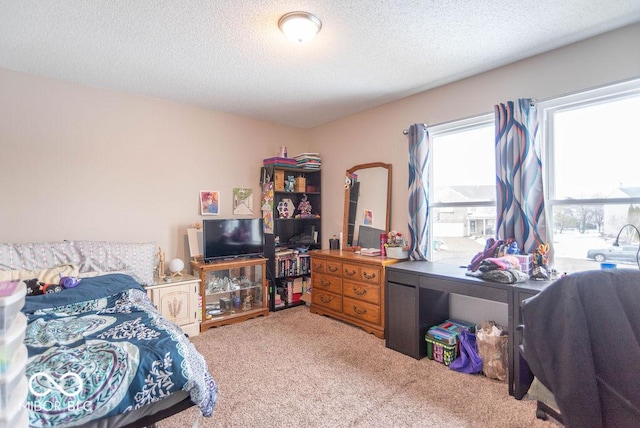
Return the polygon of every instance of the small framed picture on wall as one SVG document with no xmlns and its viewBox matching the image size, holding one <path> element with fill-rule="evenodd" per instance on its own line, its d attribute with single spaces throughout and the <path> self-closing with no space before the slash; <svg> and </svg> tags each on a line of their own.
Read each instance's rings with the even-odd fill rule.
<svg viewBox="0 0 640 428">
<path fill-rule="evenodd" d="M 249 188 L 233 188 L 233 215 L 249 215 L 253 214 L 253 190 Z"/>
<path fill-rule="evenodd" d="M 373 214 L 372 210 L 366 209 L 364 209 L 364 217 L 363 224 L 366 225 L 372 226 L 373 224 Z"/>
<path fill-rule="evenodd" d="M 219 199 L 219 191 L 200 191 L 200 199 L 201 215 L 218 215 L 219 213 L 220 202 Z"/>
</svg>

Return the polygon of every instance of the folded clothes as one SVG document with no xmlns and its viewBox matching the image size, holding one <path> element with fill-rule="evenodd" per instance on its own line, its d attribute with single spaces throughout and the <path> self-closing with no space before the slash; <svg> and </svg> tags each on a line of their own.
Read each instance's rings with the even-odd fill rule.
<svg viewBox="0 0 640 428">
<path fill-rule="evenodd" d="M 501 256 L 503 257 L 493 258 L 494 257 L 487 258 L 481 261 L 479 268 L 479 270 L 483 271 L 498 270 L 502 270 L 513 269 L 518 268 L 519 264 L 519 260 L 514 256 Z"/>
<path fill-rule="evenodd" d="M 485 280 L 502 283 L 510 284 L 520 283 L 529 280 L 529 275 L 518 270 L 509 268 L 505 270 L 497 269 L 486 271 L 482 271 L 480 270 L 475 272 L 471 271 L 467 271 L 466 275 L 476 277 Z"/>
</svg>

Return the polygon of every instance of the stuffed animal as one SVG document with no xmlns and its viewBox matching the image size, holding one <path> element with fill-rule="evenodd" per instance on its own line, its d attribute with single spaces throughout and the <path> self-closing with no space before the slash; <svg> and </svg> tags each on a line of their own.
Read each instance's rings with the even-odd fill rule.
<svg viewBox="0 0 640 428">
<path fill-rule="evenodd" d="M 42 289 L 45 294 L 48 294 L 60 292 L 64 289 L 63 288 L 60 284 L 45 284 L 41 283 L 42 285 Z"/>
<path fill-rule="evenodd" d="M 66 289 L 74 288 L 78 286 L 81 280 L 79 278 L 68 276 L 63 277 L 61 276 L 59 283 L 59 285 Z"/>
<path fill-rule="evenodd" d="M 42 289 L 41 284 L 38 280 L 38 278 L 32 278 L 34 279 L 24 280 L 27 290 L 27 296 L 31 296 L 43 294 L 43 290 Z"/>
</svg>

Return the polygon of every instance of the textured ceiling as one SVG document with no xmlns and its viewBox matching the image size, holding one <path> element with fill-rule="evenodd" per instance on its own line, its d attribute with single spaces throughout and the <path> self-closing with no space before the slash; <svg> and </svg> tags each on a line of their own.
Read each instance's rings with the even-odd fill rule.
<svg viewBox="0 0 640 428">
<path fill-rule="evenodd" d="M 310 1 L 244 0 L 4 0 L 0 1 L 0 68 L 32 73 L 105 88 L 182 102 L 284 125 L 309 128 L 632 23 L 640 21 L 640 0 L 539 0 L 531 1 L 477 0 L 322 0 Z M 281 15 L 298 9 L 316 14 L 323 22 L 322 30 L 310 44 L 295 45 L 281 34 L 276 24 Z"/>
</svg>

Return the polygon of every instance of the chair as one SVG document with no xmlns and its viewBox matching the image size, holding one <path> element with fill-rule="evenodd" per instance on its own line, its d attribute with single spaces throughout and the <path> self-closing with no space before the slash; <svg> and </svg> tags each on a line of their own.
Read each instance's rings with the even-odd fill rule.
<svg viewBox="0 0 640 428">
<path fill-rule="evenodd" d="M 575 273 L 564 277 L 551 284 L 539 294 L 523 302 L 522 313 L 524 324 L 521 352 L 533 375 L 553 394 L 564 424 L 569 427 L 640 427 L 640 271 L 633 269 L 610 269 Z"/>
</svg>

